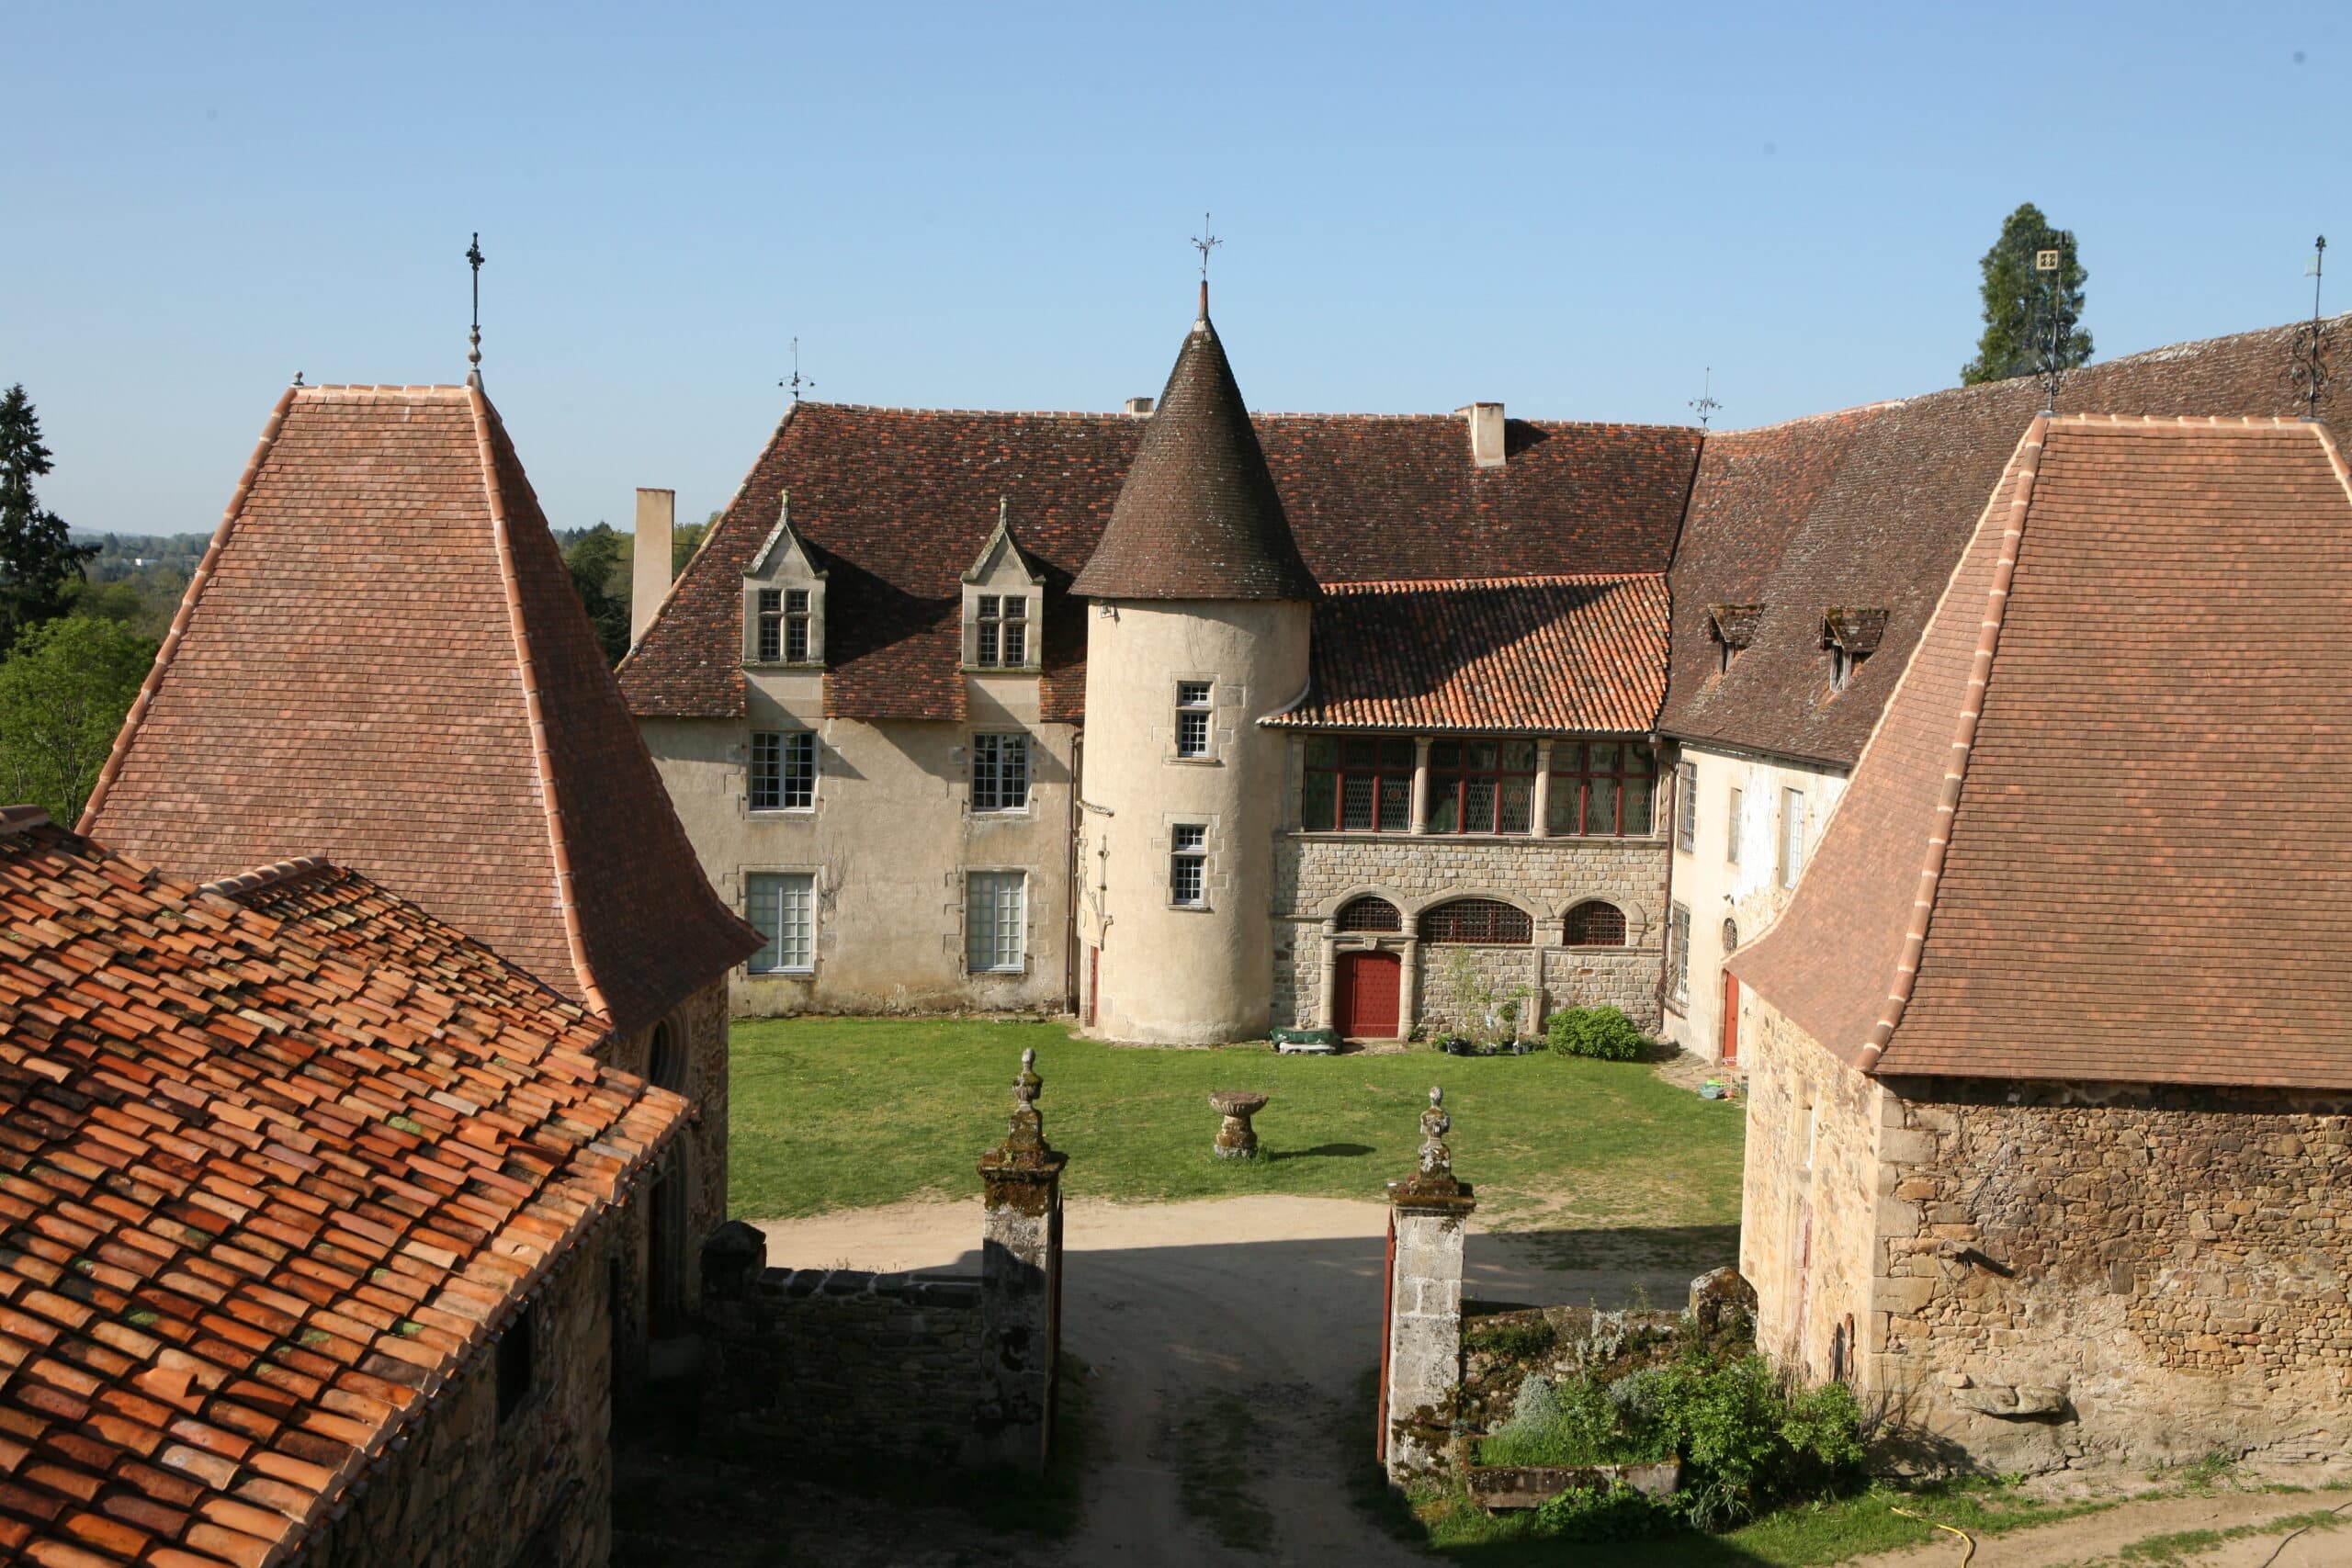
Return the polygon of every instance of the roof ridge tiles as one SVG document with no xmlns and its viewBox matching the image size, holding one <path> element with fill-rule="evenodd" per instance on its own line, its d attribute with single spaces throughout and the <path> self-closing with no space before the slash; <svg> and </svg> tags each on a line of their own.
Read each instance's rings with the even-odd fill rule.
<svg viewBox="0 0 2352 1568">
<path fill-rule="evenodd" d="M 306 856 L 283 860 L 240 874 L 201 884 L 202 891 L 234 899 L 243 895 L 291 882 L 316 873 L 332 869 L 331 863 L 320 856 Z"/>
<path fill-rule="evenodd" d="M 1484 577 L 1375 579 L 1337 581 L 1323 585 L 1325 594 L 1383 593 L 1419 592 L 1456 592 L 1483 588 L 1510 587 L 1586 586 L 1664 578 L 1669 574 L 1657 570 L 1627 572 L 1510 574 Z"/>
</svg>

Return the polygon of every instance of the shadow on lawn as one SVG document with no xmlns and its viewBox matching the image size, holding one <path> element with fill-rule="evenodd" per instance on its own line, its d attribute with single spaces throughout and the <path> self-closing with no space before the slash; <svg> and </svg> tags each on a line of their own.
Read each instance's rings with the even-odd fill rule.
<svg viewBox="0 0 2352 1568">
<path fill-rule="evenodd" d="M 1295 1150 L 1271 1149 L 1265 1156 L 1270 1162 L 1306 1158 L 1331 1157 L 1357 1157 L 1375 1152 L 1372 1145 L 1359 1143 L 1340 1142 L 1326 1144 L 1305 1149 Z"/>
</svg>

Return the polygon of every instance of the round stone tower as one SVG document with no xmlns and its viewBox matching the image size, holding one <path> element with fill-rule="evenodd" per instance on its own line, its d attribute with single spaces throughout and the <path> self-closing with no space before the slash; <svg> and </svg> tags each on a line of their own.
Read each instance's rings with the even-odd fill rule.
<svg viewBox="0 0 2352 1568">
<path fill-rule="evenodd" d="M 1212 1043 L 1264 1036 L 1273 980 L 1270 882 L 1285 774 L 1286 739 L 1256 721 L 1295 702 L 1307 687 L 1310 608 L 1317 588 L 1299 555 L 1260 444 L 1208 312 L 1204 283 L 1200 314 L 1186 338 L 1096 550 L 1072 586 L 1089 605 L 1078 898 L 1082 953 L 1080 1019 L 1092 1034 L 1159 1043 Z"/>
</svg>

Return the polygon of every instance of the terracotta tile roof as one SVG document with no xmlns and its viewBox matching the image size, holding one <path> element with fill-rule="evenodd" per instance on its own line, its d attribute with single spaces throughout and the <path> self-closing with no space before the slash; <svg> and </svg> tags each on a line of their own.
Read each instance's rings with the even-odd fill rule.
<svg viewBox="0 0 2352 1568">
<path fill-rule="evenodd" d="M 1678 736 L 1850 766 L 1869 735 L 2021 433 L 2042 404 L 2039 385 L 2020 380 L 1974 387 L 1708 437 L 1672 574 L 1676 605 L 1669 693 L 1659 726 Z M 2066 379 L 2060 401 L 2062 412 L 2174 415 L 2290 415 L 2301 411 L 2287 375 L 2294 328 L 2278 328 L 2166 347 L 2086 367 Z M 1825 610 L 1835 605 L 1886 609 L 1881 650 L 1861 663 L 1846 690 L 1832 695 L 1821 632 Z M 1710 606 L 1761 605 L 1750 647 L 1724 672 Z M 2338 441 L 2352 439 L 2352 398 L 2338 394 L 2322 409 Z M 2338 340 L 2352 333 L 2352 316 L 2335 318 Z"/>
<path fill-rule="evenodd" d="M 680 1125 L 685 1102 L 594 1060 L 602 1027 L 419 909 L 332 867 L 301 873 L 322 908 L 286 921 L 114 854 L 33 817 L 0 825 L 0 1559 L 51 1563 L 275 1563 L 339 1503 L 453 1374 L 477 1356 Z M 355 940 L 334 909 L 362 910 L 382 944 Z M 307 901 L 286 881 L 244 895 L 255 903 Z"/>
<path fill-rule="evenodd" d="M 1202 283 L 1201 314 L 1188 333 L 1125 479 L 1103 534 L 1072 588 L 1080 596 L 1106 599 L 1306 600 L 1314 597 L 1317 586 L 1302 562 L 1255 430 L 1207 310 L 1206 282 Z"/>
<path fill-rule="evenodd" d="M 2352 942 L 2352 905 L 2335 872 L 2352 771 L 2352 656 L 2336 630 L 2352 561 L 2352 478 L 2324 426 L 2295 422 L 2066 417 L 2031 429 L 1980 524 L 1786 914 L 1729 962 L 1739 978 L 1845 1059 L 1879 1073 L 2352 1089 L 2352 972 L 2339 956 Z"/>
<path fill-rule="evenodd" d="M 1272 726 L 1545 732 L 1647 732 L 1665 693 L 1668 602 L 1665 575 L 1535 577 L 1467 581 L 1338 584 L 1314 607 L 1310 693 L 1298 706 L 1263 721 Z"/>
<path fill-rule="evenodd" d="M 290 390 L 276 409 L 86 810 L 82 826 L 130 853 L 197 877 L 218 876 L 293 853 L 322 852 L 420 902 L 628 1032 L 660 1016 L 755 949 L 758 940 L 711 893 L 594 641 L 534 495 L 494 410 L 471 388 L 321 388 Z"/>
<path fill-rule="evenodd" d="M 1068 586 L 1094 548 L 1148 422 L 1128 415 L 894 410 L 802 402 L 786 416 L 619 676 L 633 712 L 644 716 L 741 716 L 744 700 L 741 668 L 741 575 L 776 520 L 781 492 L 790 489 L 794 525 L 828 566 L 826 711 L 855 718 L 961 719 L 960 577 L 990 536 L 1002 494 L 1019 543 L 1046 570 L 1044 700 L 1048 721 L 1075 722 L 1083 704 L 1084 618 Z M 1505 465 L 1477 469 L 1460 416 L 1259 414 L 1254 423 L 1298 548 L 1318 583 L 1661 572 L 1669 563 L 1700 444 L 1695 429 L 1509 421 Z"/>
</svg>

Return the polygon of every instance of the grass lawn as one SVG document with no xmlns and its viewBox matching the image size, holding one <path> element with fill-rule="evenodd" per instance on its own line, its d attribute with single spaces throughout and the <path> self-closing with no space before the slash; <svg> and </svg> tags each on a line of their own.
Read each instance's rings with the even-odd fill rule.
<svg viewBox="0 0 2352 1568">
<path fill-rule="evenodd" d="M 814 1019 L 740 1021 L 731 1033 L 730 1212 L 745 1218 L 782 1218 L 920 1197 L 977 1195 L 976 1158 L 1001 1135 L 1023 1048 L 1036 1049 L 1048 1139 L 1071 1157 L 1065 1190 L 1073 1196 L 1173 1201 L 1267 1191 L 1379 1200 L 1386 1181 L 1410 1174 L 1429 1087 L 1443 1086 L 1458 1174 L 1477 1185 L 1487 1219 L 1615 1231 L 1637 1224 L 1668 1254 L 1719 1249 L 1738 1217 L 1743 1105 L 1702 1100 L 1639 1065 L 1537 1055 L 1462 1059 L 1430 1051 L 1327 1058 L 1278 1056 L 1266 1045 L 1203 1050 L 1126 1049 L 1073 1038 L 1064 1026 L 1041 1022 Z M 1272 1100 L 1255 1121 L 1268 1159 L 1219 1161 L 1208 1152 L 1218 1121 L 1205 1096 L 1224 1089 L 1261 1090 Z"/>
</svg>

